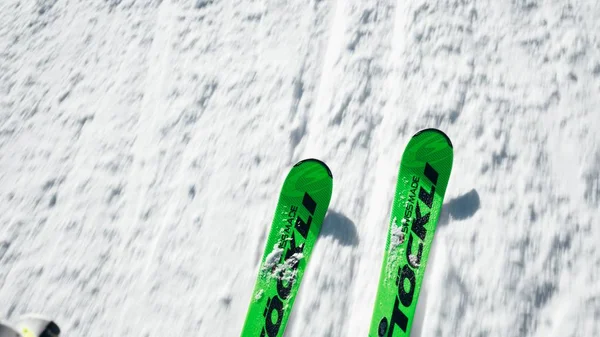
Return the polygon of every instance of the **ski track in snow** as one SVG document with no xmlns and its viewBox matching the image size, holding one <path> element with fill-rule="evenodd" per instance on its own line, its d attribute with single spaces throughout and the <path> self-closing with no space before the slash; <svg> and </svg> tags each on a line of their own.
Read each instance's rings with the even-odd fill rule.
<svg viewBox="0 0 600 337">
<path fill-rule="evenodd" d="M 455 162 L 413 329 L 413 336 L 539 337 L 600 335 L 600 253 L 597 248 L 600 198 L 600 7 L 596 1 L 534 0 L 495 1 L 457 0 L 315 0 L 306 2 L 275 0 L 116 0 L 93 2 L 80 0 L 1 1 L 0 7 L 0 289 L 1 317 L 12 321 L 25 312 L 40 312 L 56 319 L 69 336 L 158 335 L 237 336 L 241 330 L 283 178 L 293 162 L 309 157 L 323 159 L 335 175 L 332 202 L 289 321 L 286 336 L 367 336 L 378 282 L 400 156 L 409 136 L 423 127 L 441 127 L 454 142 Z"/>
</svg>

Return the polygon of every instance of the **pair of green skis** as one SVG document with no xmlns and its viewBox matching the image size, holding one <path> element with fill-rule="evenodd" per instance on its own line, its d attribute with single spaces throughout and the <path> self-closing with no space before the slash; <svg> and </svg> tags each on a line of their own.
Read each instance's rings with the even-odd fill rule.
<svg viewBox="0 0 600 337">
<path fill-rule="evenodd" d="M 436 129 L 425 129 L 412 136 L 403 154 L 399 171 L 379 284 L 369 333 L 369 337 L 405 337 L 409 336 L 428 257 L 452 167 L 453 149 L 450 140 L 443 132 Z M 283 335 L 298 289 L 323 222 L 332 194 L 332 175 L 326 164 L 314 159 L 300 161 L 292 168 L 283 185 L 245 323 L 241 335 L 243 337 L 279 337 Z"/>
</svg>

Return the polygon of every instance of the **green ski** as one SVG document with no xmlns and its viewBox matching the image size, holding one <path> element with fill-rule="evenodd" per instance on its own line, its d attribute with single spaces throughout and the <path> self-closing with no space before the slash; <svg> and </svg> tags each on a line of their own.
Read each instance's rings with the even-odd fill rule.
<svg viewBox="0 0 600 337">
<path fill-rule="evenodd" d="M 331 198 L 333 177 L 329 169 L 321 160 L 309 159 L 297 163 L 290 171 L 283 185 L 261 263 L 255 287 L 241 336 L 246 337 L 278 337 L 283 336 L 290 313 L 305 270 L 322 225 Z"/>
<path fill-rule="evenodd" d="M 450 175 L 453 161 L 453 148 L 450 140 L 442 131 L 435 129 L 425 129 L 415 134 L 408 143 L 402 157 L 391 214 L 380 279 L 368 337 L 409 337 L 415 311 L 428 257 Z"/>
</svg>

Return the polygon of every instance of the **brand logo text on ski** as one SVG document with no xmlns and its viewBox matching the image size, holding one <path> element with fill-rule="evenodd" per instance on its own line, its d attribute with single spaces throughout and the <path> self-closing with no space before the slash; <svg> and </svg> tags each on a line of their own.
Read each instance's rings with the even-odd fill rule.
<svg viewBox="0 0 600 337">
<path fill-rule="evenodd" d="M 419 267 L 423 251 L 423 247 L 427 234 L 426 225 L 429 223 L 430 213 L 425 213 L 424 206 L 431 210 L 434 200 L 435 190 L 439 174 L 429 163 L 425 163 L 424 177 L 428 179 L 432 184 L 430 192 L 426 190 L 421 182 L 421 178 L 417 176 L 413 176 L 403 216 L 405 223 L 410 224 L 409 220 L 413 219 L 410 228 L 410 233 L 406 228 L 408 240 L 405 251 L 406 259 L 406 264 L 398 268 L 396 280 L 397 292 L 393 309 L 389 321 L 384 317 L 380 320 L 378 332 L 379 337 L 385 337 L 387 331 L 387 337 L 393 337 L 395 328 L 399 328 L 405 333 L 408 325 L 408 316 L 404 313 L 403 309 L 409 308 L 413 303 L 416 285 L 416 279 L 415 270 Z M 413 253 L 415 239 L 417 242 L 416 254 Z M 417 186 L 419 189 L 418 200 L 415 200 Z M 405 284 L 408 284 L 409 288 L 405 290 Z"/>
<path fill-rule="evenodd" d="M 293 259 L 294 255 L 301 256 L 304 249 L 304 242 L 307 237 L 317 205 L 314 199 L 307 193 L 305 193 L 302 202 L 302 206 L 308 211 L 309 215 L 305 222 L 298 214 L 299 207 L 292 205 L 287 215 L 287 220 L 286 229 L 282 231 L 279 243 L 284 252 L 280 259 L 279 264 L 284 264 L 288 261 L 292 261 L 291 271 L 295 273 L 298 267 L 300 259 Z M 295 278 L 287 279 L 283 277 L 278 277 L 277 282 L 277 294 L 267 300 L 267 305 L 264 311 L 265 323 L 260 335 L 260 337 L 277 337 L 283 318 L 286 306 L 285 302 L 289 299 L 292 288 L 295 282 Z M 297 244 L 297 237 L 296 232 L 303 238 L 301 244 Z"/>
</svg>

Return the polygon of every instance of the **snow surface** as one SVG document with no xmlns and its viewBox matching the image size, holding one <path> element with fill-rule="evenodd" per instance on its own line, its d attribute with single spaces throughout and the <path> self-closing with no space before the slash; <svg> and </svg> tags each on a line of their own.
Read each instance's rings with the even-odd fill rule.
<svg viewBox="0 0 600 337">
<path fill-rule="evenodd" d="M 455 163 L 438 232 L 413 336 L 538 337 L 600 336 L 600 55 L 600 3 L 595 0 L 261 0 L 1 0 L 0 9 L 0 313 L 9 321 L 29 311 L 54 317 L 68 336 L 238 336 L 242 327 L 281 184 L 292 163 L 312 156 L 326 161 L 335 175 L 332 203 L 288 325 L 286 336 L 367 336 L 378 279 L 399 161 L 405 144 L 414 132 L 425 127 L 440 127 L 451 137 L 455 148 Z"/>
</svg>

